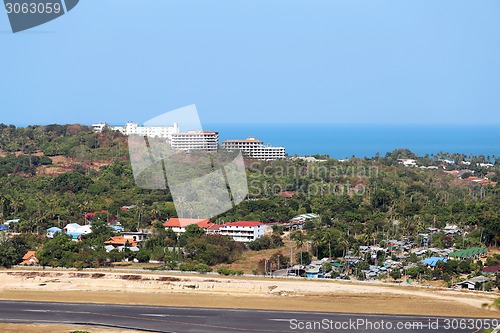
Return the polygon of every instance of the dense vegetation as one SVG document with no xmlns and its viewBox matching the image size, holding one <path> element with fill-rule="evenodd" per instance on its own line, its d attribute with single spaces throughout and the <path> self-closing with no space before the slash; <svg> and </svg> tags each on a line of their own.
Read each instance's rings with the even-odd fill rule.
<svg viewBox="0 0 500 333">
<path fill-rule="evenodd" d="M 151 259 L 164 260 L 173 268 L 184 257 L 184 269 L 196 267 L 201 271 L 207 270 L 206 265 L 233 262 L 244 249 L 220 237 L 200 234 L 195 230 L 180 239 L 162 228 L 160 222 L 176 214 L 169 191 L 139 189 L 135 184 L 128 156 L 126 137 L 116 132 L 95 133 L 88 127 L 77 125 L 30 126 L 26 128 L 0 125 L 0 148 L 3 152 L 0 162 L 0 221 L 20 218 L 20 223 L 13 225 L 14 230 L 26 234 L 1 241 L 0 252 L 3 267 L 18 262 L 26 249 L 40 249 L 40 260 L 45 265 L 90 267 L 129 257 L 144 261 Z M 310 256 L 323 257 L 341 256 L 363 245 L 378 243 L 385 240 L 409 237 L 418 242 L 418 235 L 430 227 L 442 228 L 447 224 L 454 224 L 466 231 L 465 237 L 432 236 L 430 246 L 453 245 L 457 248 L 485 245 L 497 245 L 500 241 L 500 187 L 485 186 L 467 181 L 439 170 L 406 167 L 397 163 L 400 158 L 413 158 L 422 166 L 441 166 L 443 159 L 453 160 L 455 164 L 446 164 L 447 170 L 468 169 L 467 173 L 497 181 L 500 174 L 500 161 L 495 157 L 439 153 L 420 157 L 407 150 L 401 149 L 381 156 L 343 161 L 332 159 L 319 163 L 308 163 L 302 160 L 289 160 L 270 162 L 248 161 L 248 180 L 250 192 L 248 199 L 228 212 L 214 218 L 216 222 L 242 220 L 284 222 L 297 215 L 314 212 L 321 217 L 304 225 L 305 232 L 293 239 L 301 247 L 307 241 L 312 243 L 310 254 L 300 253 L 302 262 L 310 260 Z M 127 230 L 153 228 L 154 234 L 144 245 L 145 251 L 139 255 L 129 253 L 107 254 L 99 247 L 110 234 L 108 229 L 89 237 L 86 242 L 75 243 L 63 236 L 48 240 L 39 236 L 50 226 L 63 226 L 69 222 L 85 223 L 85 213 L 108 211 L 100 216 L 101 221 L 118 219 Z M 279 247 L 281 243 L 275 237 L 263 239 L 250 245 L 255 250 Z M 296 191 L 294 196 L 286 198 L 276 195 L 282 191 Z M 494 163 L 494 167 L 483 167 L 479 163 Z M 53 162 L 65 158 L 63 165 Z M 466 159 L 471 165 L 460 164 Z M 124 205 L 132 208 L 122 211 Z"/>
</svg>

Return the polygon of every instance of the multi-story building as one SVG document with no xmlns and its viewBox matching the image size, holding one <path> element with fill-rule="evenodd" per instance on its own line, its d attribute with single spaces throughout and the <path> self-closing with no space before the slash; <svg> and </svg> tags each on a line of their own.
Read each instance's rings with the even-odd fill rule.
<svg viewBox="0 0 500 333">
<path fill-rule="evenodd" d="M 234 241 L 243 242 L 251 242 L 263 236 L 265 232 L 265 224 L 261 222 L 244 221 L 230 222 L 223 224 L 216 224 L 211 222 L 207 219 L 174 218 L 173 218 L 171 218 L 162 225 L 167 229 L 172 229 L 175 233 L 180 234 L 184 233 L 189 225 L 194 224 L 203 229 L 209 234 L 218 234 L 231 237 Z"/>
<path fill-rule="evenodd" d="M 169 142 L 171 139 L 173 134 L 180 132 L 178 123 L 174 123 L 173 126 L 140 126 L 136 123 L 132 122 L 128 122 L 125 126 L 110 126 L 106 123 L 102 122 L 103 123 L 93 124 L 92 126 L 95 131 L 100 132 L 107 126 L 110 130 L 114 131 L 118 131 L 126 135 L 137 135 L 151 137 L 166 138 Z"/>
<path fill-rule="evenodd" d="M 265 232 L 265 226 L 262 222 L 244 221 L 237 221 L 239 222 L 226 223 L 222 225 L 214 225 L 208 228 L 206 232 L 211 233 L 218 234 L 232 237 L 234 241 L 241 242 L 250 242 L 255 240 L 263 236 Z"/>
<path fill-rule="evenodd" d="M 200 228 L 204 228 L 204 229 L 213 224 L 207 219 L 180 218 L 177 218 L 173 217 L 163 224 L 163 225 L 166 229 L 171 228 L 175 233 L 180 234 L 184 233 L 189 225 L 194 224 L 198 225 Z"/>
<path fill-rule="evenodd" d="M 94 124 L 92 124 L 93 131 L 94 130 L 96 132 L 102 132 L 106 126 L 110 127 L 109 126 L 107 123 L 103 122 L 100 123 Z"/>
<path fill-rule="evenodd" d="M 194 130 L 183 133 L 178 133 L 172 134 L 171 141 L 171 145 L 173 149 L 186 150 L 186 151 L 195 150 L 213 151 L 217 151 L 219 147 L 219 132 L 210 131 Z"/>
<path fill-rule="evenodd" d="M 252 137 L 248 137 L 247 139 L 243 140 L 227 140 L 222 143 L 222 148 L 229 150 L 241 150 L 247 157 L 262 160 L 273 160 L 282 159 L 286 157 L 285 147 L 275 147 L 268 145 L 264 145 L 263 142 Z"/>
</svg>

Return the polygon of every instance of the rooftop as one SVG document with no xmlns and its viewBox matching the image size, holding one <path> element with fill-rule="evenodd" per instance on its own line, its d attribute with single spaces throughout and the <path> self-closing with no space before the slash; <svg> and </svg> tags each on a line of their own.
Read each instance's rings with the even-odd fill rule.
<svg viewBox="0 0 500 333">
<path fill-rule="evenodd" d="M 262 222 L 248 221 L 238 221 L 236 222 L 232 222 L 224 224 L 224 226 L 232 226 L 247 227 L 251 227 L 260 226 L 264 224 Z"/>
<path fill-rule="evenodd" d="M 247 137 L 247 139 L 241 140 L 226 140 L 225 142 L 238 143 L 242 143 L 251 142 L 260 143 L 263 141 L 253 138 L 255 137 Z"/>
<path fill-rule="evenodd" d="M 211 222 L 207 219 L 201 219 L 181 218 L 170 218 L 170 219 L 162 225 L 165 227 L 186 227 L 192 224 L 198 224 L 201 228 L 200 223 L 203 225 Z"/>
</svg>

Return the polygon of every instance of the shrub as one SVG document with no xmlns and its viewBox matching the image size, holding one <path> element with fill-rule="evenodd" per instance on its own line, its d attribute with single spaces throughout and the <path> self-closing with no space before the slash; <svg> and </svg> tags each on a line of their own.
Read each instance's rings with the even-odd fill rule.
<svg viewBox="0 0 500 333">
<path fill-rule="evenodd" d="M 283 246 L 284 244 L 280 236 L 276 234 L 274 234 L 270 236 L 266 235 L 259 238 L 249 243 L 248 246 L 251 250 L 257 251 L 276 248 Z"/>
<path fill-rule="evenodd" d="M 194 268 L 195 271 L 201 273 L 205 273 L 213 271 L 211 270 L 213 269 L 209 266 L 203 263 L 198 263 Z"/>
<path fill-rule="evenodd" d="M 196 263 L 190 262 L 184 262 L 179 265 L 179 270 L 182 271 L 194 271 L 195 269 Z"/>
<path fill-rule="evenodd" d="M 222 267 L 218 269 L 217 272 L 221 275 L 229 276 L 230 275 L 236 275 L 240 276 L 244 274 L 245 273 L 241 270 L 232 270 L 228 268 L 224 267 Z"/>
<path fill-rule="evenodd" d="M 149 251 L 143 250 L 142 250 L 137 253 L 136 258 L 138 261 L 142 263 L 149 262 L 150 258 L 150 254 Z"/>
<path fill-rule="evenodd" d="M 226 276 L 231 275 L 231 271 L 232 272 L 229 268 L 223 267 L 222 267 L 217 270 L 217 271 L 220 275 L 224 275 Z"/>
</svg>

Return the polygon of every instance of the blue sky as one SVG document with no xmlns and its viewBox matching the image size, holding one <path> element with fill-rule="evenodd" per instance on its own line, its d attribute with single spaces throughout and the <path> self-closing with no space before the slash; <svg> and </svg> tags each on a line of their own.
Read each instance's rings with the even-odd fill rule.
<svg viewBox="0 0 500 333">
<path fill-rule="evenodd" d="M 185 105 L 196 104 L 203 123 L 493 123 L 500 124 L 500 1 L 416 0 L 400 1 L 270 0 L 81 0 L 77 7 L 59 19 L 26 32 L 11 34 L 4 8 L 0 10 L 0 57 L 1 65 L 0 122 L 19 125 L 57 123 L 89 123 L 101 121 L 119 124 L 129 121 L 143 122 L 157 115 Z"/>
</svg>

